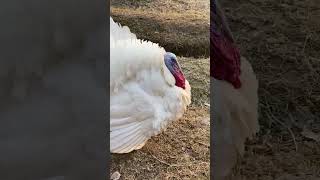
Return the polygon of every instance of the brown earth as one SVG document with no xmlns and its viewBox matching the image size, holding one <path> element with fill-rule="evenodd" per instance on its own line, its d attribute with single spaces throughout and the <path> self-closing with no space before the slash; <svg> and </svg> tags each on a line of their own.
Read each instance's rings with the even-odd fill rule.
<svg viewBox="0 0 320 180">
<path fill-rule="evenodd" d="M 235 174 L 239 175 L 244 179 L 257 179 L 266 180 L 272 179 L 305 180 L 320 179 L 320 139 L 316 137 L 320 132 L 320 50 L 320 3 L 316 0 L 258 0 L 254 1 L 248 0 L 225 0 L 223 4 L 232 30 L 243 55 L 249 59 L 253 66 L 260 82 L 259 94 L 260 100 L 260 117 L 261 131 L 258 137 L 248 144 L 247 152 L 235 170 Z"/>
</svg>

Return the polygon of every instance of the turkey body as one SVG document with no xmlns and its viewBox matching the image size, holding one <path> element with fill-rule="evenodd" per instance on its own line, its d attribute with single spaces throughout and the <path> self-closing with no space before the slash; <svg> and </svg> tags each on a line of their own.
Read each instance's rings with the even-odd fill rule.
<svg viewBox="0 0 320 180">
<path fill-rule="evenodd" d="M 164 61 L 165 50 L 154 43 L 140 40 L 131 32 L 128 27 L 123 27 L 116 23 L 110 18 L 110 106 L 110 149 L 112 153 L 127 153 L 143 147 L 147 140 L 153 136 L 158 134 L 167 127 L 168 123 L 181 118 L 187 107 L 191 102 L 191 89 L 187 80 L 185 80 L 185 88 L 175 86 L 176 81 L 175 77 L 171 74 Z"/>
<path fill-rule="evenodd" d="M 210 71 L 211 77 L 211 87 L 213 107 L 211 110 L 213 115 L 213 153 L 212 157 L 213 171 L 213 176 L 215 180 L 226 180 L 231 176 L 232 170 L 238 159 L 244 154 L 246 140 L 251 138 L 259 131 L 258 112 L 258 81 L 250 63 L 245 58 L 240 55 L 240 51 L 235 43 L 233 36 L 226 20 L 226 18 L 218 0 L 212 0 L 210 8 L 211 15 L 210 32 L 211 65 Z"/>
<path fill-rule="evenodd" d="M 258 113 L 258 96 L 257 92 L 258 88 L 258 81 L 250 63 L 246 59 L 242 57 L 241 62 L 241 71 L 240 80 L 242 84 L 241 88 L 235 89 L 229 82 L 215 79 L 216 78 L 211 77 L 211 92 L 213 92 L 213 109 L 212 107 L 213 115 L 213 139 L 214 143 L 213 154 L 214 164 L 213 166 L 215 179 L 220 180 L 226 179 L 230 174 L 239 156 L 243 155 L 246 141 L 247 139 L 251 139 L 259 130 Z"/>
</svg>

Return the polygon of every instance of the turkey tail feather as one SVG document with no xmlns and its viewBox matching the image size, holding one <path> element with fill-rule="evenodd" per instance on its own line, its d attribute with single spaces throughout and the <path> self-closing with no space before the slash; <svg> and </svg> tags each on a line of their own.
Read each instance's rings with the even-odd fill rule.
<svg viewBox="0 0 320 180">
<path fill-rule="evenodd" d="M 142 147 L 147 139 L 146 137 L 141 130 L 141 127 L 143 127 L 143 122 L 136 122 L 134 123 L 128 123 L 126 127 L 118 128 L 113 128 L 111 129 L 110 138 L 110 142 L 111 152 L 123 153 L 127 153 L 140 147 Z"/>
</svg>

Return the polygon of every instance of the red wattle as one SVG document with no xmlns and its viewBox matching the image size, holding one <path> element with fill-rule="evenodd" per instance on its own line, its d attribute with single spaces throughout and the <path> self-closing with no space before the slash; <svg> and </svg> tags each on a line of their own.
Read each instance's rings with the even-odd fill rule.
<svg viewBox="0 0 320 180">
<path fill-rule="evenodd" d="M 241 87 L 240 74 L 240 52 L 238 48 L 229 40 L 223 36 L 220 35 L 213 31 L 211 31 L 210 42 L 210 51 L 211 55 L 210 56 L 211 60 L 210 67 L 210 76 L 214 77 L 216 79 L 220 80 L 224 80 L 230 83 L 237 89 Z"/>
</svg>

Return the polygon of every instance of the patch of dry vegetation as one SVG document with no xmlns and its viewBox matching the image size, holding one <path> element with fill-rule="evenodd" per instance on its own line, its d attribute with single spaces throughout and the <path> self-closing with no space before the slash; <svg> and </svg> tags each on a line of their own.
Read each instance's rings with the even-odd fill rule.
<svg viewBox="0 0 320 180">
<path fill-rule="evenodd" d="M 150 40 L 161 45 L 168 51 L 174 52 L 180 56 L 209 57 L 209 0 L 193 1 L 195 0 L 181 1 L 158 0 L 142 1 L 136 1 L 120 0 L 118 1 L 112 0 L 111 14 L 114 19 L 122 24 L 129 26 L 134 33 L 141 39 Z"/>
<path fill-rule="evenodd" d="M 203 107 L 206 104 L 210 104 L 209 94 L 210 82 L 210 63 L 208 58 L 202 59 L 196 59 L 183 57 L 179 57 L 178 60 L 180 64 L 184 74 L 191 85 L 192 103 L 193 104 L 190 105 Z"/>
<path fill-rule="evenodd" d="M 151 179 L 209 179 L 210 172 L 209 169 L 210 162 L 209 161 L 210 155 L 209 142 L 210 134 L 209 136 L 210 125 L 208 109 L 190 107 L 184 117 L 168 127 L 168 129 L 159 135 L 154 137 L 140 150 L 124 155 L 112 155 L 112 165 L 111 172 L 119 171 L 123 179 L 142 179 L 140 180 Z"/>
</svg>

